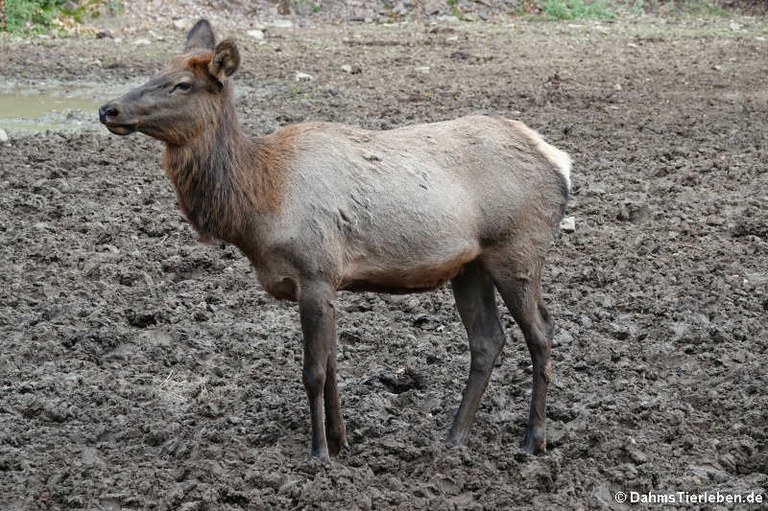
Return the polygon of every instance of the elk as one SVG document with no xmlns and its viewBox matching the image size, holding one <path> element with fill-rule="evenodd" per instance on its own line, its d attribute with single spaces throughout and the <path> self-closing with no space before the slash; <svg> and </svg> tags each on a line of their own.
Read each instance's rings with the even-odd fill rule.
<svg viewBox="0 0 768 511">
<path fill-rule="evenodd" d="M 99 108 L 100 121 L 114 134 L 125 135 L 138 131 L 166 143 L 162 165 L 177 194 L 179 206 L 202 239 L 218 239 L 235 245 L 249 258 L 264 289 L 274 297 L 298 302 L 303 340 L 303 382 L 309 402 L 313 455 L 325 460 L 348 447 L 336 377 L 334 297 L 337 290 L 408 293 L 432 290 L 450 281 L 459 315 L 468 335 L 471 359 L 469 377 L 447 441 L 456 446 L 464 445 L 496 359 L 505 341 L 496 300 L 496 289 L 525 337 L 532 358 L 533 376 L 529 418 L 522 449 L 530 453 L 546 451 L 546 391 L 552 377 L 551 348 L 554 324 L 542 300 L 541 275 L 545 256 L 557 233 L 569 196 L 571 160 L 568 154 L 546 143 L 536 132 L 517 121 L 479 115 L 376 132 L 334 123 L 310 122 L 287 126 L 267 136 L 251 138 L 242 131 L 236 115 L 232 78 L 241 63 L 237 46 L 230 38 L 217 44 L 209 22 L 201 19 L 189 32 L 183 54 L 174 58 L 169 67 L 141 86 Z"/>
</svg>

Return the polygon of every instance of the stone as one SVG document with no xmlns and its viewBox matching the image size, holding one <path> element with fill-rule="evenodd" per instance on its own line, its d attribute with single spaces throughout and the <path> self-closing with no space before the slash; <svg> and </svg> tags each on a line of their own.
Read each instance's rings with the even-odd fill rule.
<svg viewBox="0 0 768 511">
<path fill-rule="evenodd" d="M 295 79 L 295 81 L 311 81 L 315 78 L 313 76 L 307 73 L 301 72 L 296 72 Z"/>
<path fill-rule="evenodd" d="M 562 219 L 560 224 L 560 228 L 563 232 L 570 233 L 575 232 L 576 229 L 575 218 L 576 217 L 570 216 Z"/>
</svg>

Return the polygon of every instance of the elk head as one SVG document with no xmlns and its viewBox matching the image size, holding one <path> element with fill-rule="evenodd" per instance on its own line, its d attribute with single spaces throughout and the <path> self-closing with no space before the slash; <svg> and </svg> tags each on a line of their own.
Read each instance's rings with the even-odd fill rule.
<svg viewBox="0 0 768 511">
<path fill-rule="evenodd" d="M 232 97 L 232 88 L 227 79 L 237 70 L 240 60 L 238 51 L 234 41 L 227 39 L 216 45 L 214 35 L 210 25 L 206 20 L 200 20 L 189 32 L 183 54 L 175 58 L 169 68 L 155 76 L 146 83 L 130 91 L 118 99 L 109 102 L 99 108 L 99 120 L 114 134 L 127 135 L 137 131 L 172 145 L 184 145 L 199 135 L 206 127 L 218 125 L 223 103 Z"/>
</svg>

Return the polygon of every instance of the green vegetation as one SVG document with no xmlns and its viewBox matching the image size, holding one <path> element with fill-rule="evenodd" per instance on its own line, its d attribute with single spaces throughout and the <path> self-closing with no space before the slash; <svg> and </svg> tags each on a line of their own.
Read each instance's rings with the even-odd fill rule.
<svg viewBox="0 0 768 511">
<path fill-rule="evenodd" d="M 678 14 L 682 15 L 710 17 L 715 16 L 729 16 L 738 11 L 725 7 L 729 4 L 728 0 L 612 0 L 611 2 L 618 12 L 627 12 L 637 15 L 646 12 L 663 12 L 667 14 Z M 756 3 L 764 0 L 754 0 Z"/>
<path fill-rule="evenodd" d="M 677 16 L 695 16 L 699 17 L 730 16 L 739 11 L 727 0 L 517 0 L 517 8 L 512 12 L 518 15 L 536 19 L 540 17 L 550 20 L 583 20 L 588 19 L 607 20 L 625 16 L 638 16 L 648 13 Z M 449 6 L 454 5 L 457 0 L 446 0 Z"/>
<path fill-rule="evenodd" d="M 548 18 L 558 20 L 591 19 L 610 19 L 615 17 L 615 13 L 610 7 L 608 0 L 595 0 L 591 1 L 579 0 L 543 0 L 540 5 L 541 10 Z"/>
<path fill-rule="evenodd" d="M 461 19 L 461 12 L 458 6 L 458 0 L 447 0 L 447 4 L 450 8 L 451 15 L 457 18 Z"/>
<path fill-rule="evenodd" d="M 43 31 L 52 25 L 56 18 L 57 8 L 55 0 L 49 1 L 17 0 L 6 0 L 4 12 L 5 20 L 5 29 L 10 32 L 23 32 L 29 27 L 38 27 L 37 31 Z"/>
<path fill-rule="evenodd" d="M 311 14 L 319 14 L 322 10 L 322 1 L 314 0 L 279 0 L 278 5 L 278 12 L 285 14 L 291 13 L 303 16 Z"/>
<path fill-rule="evenodd" d="M 714 0 L 685 0 L 680 7 L 681 11 L 689 15 L 698 16 L 714 16 L 727 17 L 732 13 L 722 6 L 717 4 Z"/>
<path fill-rule="evenodd" d="M 0 1 L 0 5 L 4 5 L 0 15 L 4 20 L 5 30 L 12 33 L 47 33 L 72 23 L 80 23 L 89 18 L 96 18 L 103 12 L 121 12 L 123 8 L 123 2 L 114 0 L 83 0 L 76 2 L 69 0 L 5 0 L 5 2 Z"/>
</svg>

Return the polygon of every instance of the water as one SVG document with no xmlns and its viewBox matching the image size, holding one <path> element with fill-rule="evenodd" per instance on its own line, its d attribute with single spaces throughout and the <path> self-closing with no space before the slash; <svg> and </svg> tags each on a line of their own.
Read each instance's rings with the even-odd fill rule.
<svg viewBox="0 0 768 511">
<path fill-rule="evenodd" d="M 0 127 L 9 133 L 23 133 L 48 131 L 68 131 L 103 130 L 98 121 L 98 106 L 120 94 L 102 86 L 97 87 L 91 84 L 63 83 L 57 81 L 31 84 L 10 84 L 0 85 Z M 121 89 L 128 90 L 124 84 Z"/>
<path fill-rule="evenodd" d="M 117 86 L 107 86 L 103 84 L 64 82 L 50 81 L 30 84 L 12 83 L 0 84 L 0 128 L 11 134 L 19 134 L 49 131 L 95 131 L 105 135 L 109 132 L 98 122 L 98 107 L 111 99 L 118 97 L 142 82 L 124 83 Z M 239 85 L 237 91 L 239 97 L 255 89 Z"/>
</svg>

